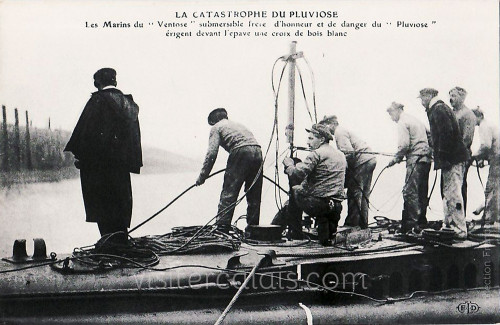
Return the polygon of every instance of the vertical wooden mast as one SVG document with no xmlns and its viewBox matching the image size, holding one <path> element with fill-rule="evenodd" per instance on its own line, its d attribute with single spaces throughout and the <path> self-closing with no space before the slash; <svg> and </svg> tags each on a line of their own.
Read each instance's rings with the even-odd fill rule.
<svg viewBox="0 0 500 325">
<path fill-rule="evenodd" d="M 287 141 L 290 145 L 290 157 L 293 157 L 294 147 L 294 119 L 295 97 L 295 78 L 296 56 L 296 46 L 297 42 L 293 41 L 290 46 L 290 53 L 288 58 L 289 64 L 289 87 L 288 91 L 289 95 L 289 110 L 288 114 L 287 137 Z"/>
</svg>

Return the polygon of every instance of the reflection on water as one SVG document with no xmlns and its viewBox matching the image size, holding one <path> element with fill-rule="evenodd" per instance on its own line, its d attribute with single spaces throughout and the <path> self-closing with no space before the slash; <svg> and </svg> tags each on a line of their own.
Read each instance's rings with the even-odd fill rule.
<svg viewBox="0 0 500 325">
<path fill-rule="evenodd" d="M 59 253 L 70 253 L 74 247 L 79 247 L 95 243 L 100 238 L 96 223 L 85 223 L 85 215 L 79 179 L 73 179 L 55 183 L 42 183 L 19 186 L 0 190 L 0 257 L 12 255 L 12 242 L 18 238 L 26 238 L 28 254 L 32 253 L 32 238 L 44 238 L 47 244 L 47 250 Z M 204 224 L 216 214 L 219 196 L 222 185 L 222 174 L 208 180 L 203 186 L 194 188 L 157 217 L 131 234 L 136 236 L 167 233 L 174 226 Z M 133 227 L 148 218 L 167 204 L 180 193 L 195 182 L 198 173 L 177 173 L 156 175 L 132 175 L 132 181 L 134 201 L 132 223 Z M 382 174 L 372 195 L 372 207 L 371 216 L 382 215 L 395 219 L 401 219 L 402 197 L 400 193 L 404 180 L 404 168 L 401 164 Z M 261 223 L 269 224 L 277 210 L 272 183 L 264 182 Z M 471 211 L 485 198 L 475 170 L 471 168 L 469 172 L 469 189 L 468 220 L 472 217 Z M 428 220 L 439 220 L 443 217 L 438 180 L 430 203 L 431 209 L 428 213 Z M 235 217 L 245 214 L 246 201 L 236 208 Z M 342 226 L 346 213 L 345 203 L 340 224 Z M 488 170 L 484 170 L 481 177 L 485 180 Z M 431 172 L 430 186 L 434 178 L 434 172 Z M 374 179 L 382 168 L 375 170 Z M 287 187 L 284 179 L 281 185 Z M 265 174 L 271 177 L 272 171 Z M 283 202 L 287 199 L 284 194 Z"/>
</svg>

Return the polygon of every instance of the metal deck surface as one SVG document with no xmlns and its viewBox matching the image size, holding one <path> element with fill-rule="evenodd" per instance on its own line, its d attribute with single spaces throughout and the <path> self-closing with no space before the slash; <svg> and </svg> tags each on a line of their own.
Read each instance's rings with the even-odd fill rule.
<svg viewBox="0 0 500 325">
<path fill-rule="evenodd" d="M 129 268 L 117 269 L 100 272 L 80 272 L 73 274 L 63 274 L 54 270 L 49 266 L 45 266 L 7 273 L 0 274 L 0 297 L 14 297 L 40 295 L 58 295 L 88 293 L 120 292 L 133 291 L 156 291 L 170 287 L 178 288 L 195 284 L 198 276 L 200 283 L 211 281 L 222 274 L 227 274 L 228 261 L 232 256 L 241 255 L 240 259 L 242 272 L 247 272 L 255 265 L 265 252 L 272 250 L 276 252 L 276 259 L 279 269 L 297 272 L 297 265 L 331 264 L 348 262 L 352 263 L 369 260 L 376 264 L 378 259 L 384 263 L 389 259 L 405 256 L 416 256 L 424 254 L 423 246 L 396 240 L 390 235 L 385 235 L 382 241 L 373 241 L 367 245 L 351 251 L 342 248 L 332 247 L 323 247 L 313 240 L 300 241 L 296 240 L 283 243 L 265 245 L 261 244 L 257 245 L 242 244 L 240 251 L 215 254 L 204 254 L 161 256 L 158 264 L 151 269 Z M 21 268 L 29 264 L 13 264 L 0 260 L 0 271 Z M 458 247 L 477 246 L 476 242 L 464 241 L 453 245 Z M 496 251 L 497 247 L 489 245 L 482 245 Z M 156 271 L 165 268 L 175 268 L 170 270 Z M 57 257 L 62 260 L 65 256 Z"/>
</svg>

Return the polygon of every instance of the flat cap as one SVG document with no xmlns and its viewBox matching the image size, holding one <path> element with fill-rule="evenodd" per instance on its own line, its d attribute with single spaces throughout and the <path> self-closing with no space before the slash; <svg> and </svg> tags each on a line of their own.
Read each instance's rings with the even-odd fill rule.
<svg viewBox="0 0 500 325">
<path fill-rule="evenodd" d="M 217 108 L 215 109 L 209 113 L 208 118 L 208 122 L 210 125 L 214 125 L 215 124 L 222 119 L 227 118 L 228 118 L 227 112 L 225 108 Z"/>
<path fill-rule="evenodd" d="M 416 98 L 420 98 L 426 95 L 432 95 L 430 96 L 434 97 L 438 95 L 438 91 L 436 89 L 432 88 L 425 88 L 421 90 L 420 89 L 419 96 Z"/>
<path fill-rule="evenodd" d="M 97 71 L 93 76 L 94 80 L 104 85 L 110 85 L 116 83 L 116 72 L 114 69 L 110 68 L 102 68 Z"/>
<path fill-rule="evenodd" d="M 330 134 L 330 130 L 326 125 L 320 124 L 313 124 L 311 128 L 310 129 L 306 129 L 306 131 L 320 136 L 323 137 L 328 140 L 333 140 L 333 137 L 331 133 Z"/>
</svg>

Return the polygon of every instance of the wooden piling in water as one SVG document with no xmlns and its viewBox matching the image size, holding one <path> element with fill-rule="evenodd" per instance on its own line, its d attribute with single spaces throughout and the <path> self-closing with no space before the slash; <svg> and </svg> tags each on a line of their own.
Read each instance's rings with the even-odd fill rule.
<svg viewBox="0 0 500 325">
<path fill-rule="evenodd" d="M 14 134 L 14 145 L 13 143 L 14 149 L 14 155 L 15 159 L 14 163 L 14 167 L 17 171 L 21 169 L 21 157 L 20 140 L 19 119 L 18 113 L 18 109 L 16 107 L 14 110 L 15 115 Z"/>
<path fill-rule="evenodd" d="M 8 148 L 8 134 L 7 125 L 6 108 L 3 104 L 2 106 L 2 112 L 3 116 L 2 131 L 3 134 L 2 139 L 3 137 L 2 146 L 3 150 L 2 155 L 2 167 L 3 171 L 8 171 L 9 169 L 9 162 L 8 155 L 9 157 Z"/>
<path fill-rule="evenodd" d="M 30 130 L 30 126 L 28 114 L 28 111 L 26 111 L 26 130 L 25 134 L 26 152 L 26 168 L 30 170 L 33 169 L 32 159 L 31 154 L 31 145 Z"/>
</svg>

